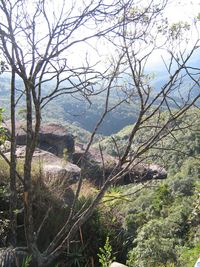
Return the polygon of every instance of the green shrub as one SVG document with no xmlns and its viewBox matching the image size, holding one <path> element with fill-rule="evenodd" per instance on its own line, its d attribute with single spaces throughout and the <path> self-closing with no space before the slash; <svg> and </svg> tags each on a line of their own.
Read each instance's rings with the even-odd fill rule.
<svg viewBox="0 0 200 267">
<path fill-rule="evenodd" d="M 103 248 L 99 248 L 100 253 L 98 253 L 99 260 L 99 264 L 100 263 L 102 267 L 109 267 L 111 263 L 115 260 L 115 258 L 112 254 L 112 248 L 109 242 L 109 237 L 107 237 L 106 240 L 105 244 Z"/>
<path fill-rule="evenodd" d="M 190 267 L 195 265 L 195 263 L 199 257 L 200 247 L 200 242 L 193 247 L 186 247 L 180 248 L 179 254 L 180 254 L 178 261 L 178 266 Z"/>
<path fill-rule="evenodd" d="M 155 267 L 164 265 L 176 262 L 176 258 L 175 241 L 173 238 L 168 238 L 166 228 L 164 221 L 152 220 L 145 225 L 139 232 L 137 237 L 135 241 L 136 245 L 129 253 L 127 262 L 128 266 L 142 267 L 144 266 Z"/>
<path fill-rule="evenodd" d="M 194 184 L 195 180 L 193 178 L 189 177 L 180 177 L 176 176 L 170 183 L 169 186 L 171 190 L 173 195 L 176 196 L 180 195 L 185 196 L 191 196 L 193 194 L 195 186 Z"/>
</svg>

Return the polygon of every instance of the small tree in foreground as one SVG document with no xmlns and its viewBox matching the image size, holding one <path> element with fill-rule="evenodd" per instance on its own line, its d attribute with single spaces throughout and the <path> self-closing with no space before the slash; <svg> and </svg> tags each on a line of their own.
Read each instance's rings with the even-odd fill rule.
<svg viewBox="0 0 200 267">
<path fill-rule="evenodd" d="M 109 1 L 103 0 L 73 1 L 69 2 L 64 0 L 58 2 L 47 0 L 26 1 L 22 0 L 2 0 L 0 4 L 0 32 L 1 50 L 11 70 L 11 121 L 12 125 L 11 138 L 11 160 L 6 159 L 10 166 L 10 174 L 12 234 L 15 238 L 15 216 L 13 216 L 16 201 L 16 175 L 23 184 L 24 198 L 23 196 L 26 241 L 29 252 L 36 261 L 39 266 L 48 266 L 61 255 L 67 244 L 71 241 L 81 225 L 89 219 L 95 208 L 100 202 L 107 189 L 129 172 L 130 168 L 145 160 L 146 152 L 167 136 L 180 129 L 179 121 L 186 111 L 195 104 L 199 98 L 199 85 L 198 70 L 190 65 L 189 61 L 193 54 L 198 52 L 199 40 L 190 45 L 190 50 L 184 48 L 181 32 L 191 33 L 185 25 L 175 25 L 171 28 L 163 17 L 163 12 L 167 4 L 167 0 L 146 3 L 142 1 L 137 4 L 132 0 L 121 1 L 117 0 Z M 45 250 L 41 252 L 38 246 L 38 230 L 34 226 L 32 193 L 32 178 L 31 173 L 33 153 L 36 147 L 41 123 L 42 111 L 47 104 L 55 98 L 65 94 L 82 97 L 90 102 L 90 97 L 101 93 L 105 96 L 105 105 L 104 110 L 92 133 L 86 149 L 86 154 L 90 148 L 97 130 L 107 115 L 122 103 L 126 102 L 130 105 L 136 104 L 139 109 L 136 122 L 132 127 L 127 143 L 122 155 L 118 151 L 118 143 L 113 139 L 118 157 L 117 164 L 98 192 L 89 206 L 81 209 L 77 213 L 75 208 L 82 186 L 83 176 L 79 179 L 75 196 L 68 218 Z M 15 114 L 17 105 L 21 98 L 25 98 L 26 106 L 26 149 L 23 178 L 16 173 L 15 141 Z M 103 66 L 86 57 L 82 64 L 72 63 L 71 54 L 85 47 L 87 56 L 94 45 L 102 40 L 107 43 L 113 52 L 110 63 Z M 167 50 L 167 57 L 164 61 L 167 77 L 157 89 L 152 86 L 152 75 L 147 68 L 152 59 L 158 55 L 155 51 Z M 16 76 L 22 80 L 24 88 L 16 88 Z M 109 101 L 113 93 L 119 101 L 112 106 Z M 162 117 L 162 110 L 167 111 L 168 116 Z M 103 151 L 101 156 L 104 163 Z M 185 83 L 187 88 L 182 87 Z"/>
<path fill-rule="evenodd" d="M 100 253 L 98 255 L 99 259 L 99 263 L 100 263 L 102 267 L 109 267 L 111 263 L 115 260 L 115 258 L 112 254 L 112 248 L 109 242 L 109 237 L 107 237 L 106 240 L 104 247 L 99 249 Z"/>
</svg>

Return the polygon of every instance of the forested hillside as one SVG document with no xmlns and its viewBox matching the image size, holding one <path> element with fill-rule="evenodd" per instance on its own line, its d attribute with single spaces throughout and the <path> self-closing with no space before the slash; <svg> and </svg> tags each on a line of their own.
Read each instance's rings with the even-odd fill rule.
<svg viewBox="0 0 200 267">
<path fill-rule="evenodd" d="M 53 122 L 58 121 L 62 124 L 68 124 L 71 129 L 75 125 L 73 132 L 76 132 L 77 127 L 87 131 L 92 132 L 97 122 L 102 115 L 105 105 L 105 94 L 102 95 L 96 95 L 90 97 L 89 102 L 83 97 L 78 96 L 64 95 L 53 100 L 50 105 L 47 105 L 42 112 L 43 116 L 43 121 Z M 108 114 L 98 131 L 98 134 L 109 135 L 118 131 L 127 125 L 134 122 L 137 115 L 137 106 L 129 103 L 124 102 L 124 103 Z M 0 75 L 0 90 L 1 98 L 0 102 L 1 106 L 5 108 L 5 114 L 7 114 L 7 118 L 9 118 L 9 112 L 8 105 L 9 101 L 9 97 L 10 75 Z M 24 119 L 25 102 L 24 97 L 18 92 L 17 94 L 20 99 L 17 110 L 17 119 Z M 115 93 L 110 98 L 109 102 L 110 108 L 120 102 L 120 97 Z M 49 82 L 49 84 L 44 88 L 43 93 L 47 93 L 50 89 L 55 86 L 53 82 Z M 19 90 L 23 90 L 23 86 L 22 81 L 18 80 L 16 85 Z M 86 138 L 85 142 L 88 140 Z"/>
<path fill-rule="evenodd" d="M 126 186 L 122 188 L 114 187 L 107 196 L 107 199 L 114 199 L 106 204 L 107 211 L 102 210 L 105 217 L 105 223 L 109 223 L 112 230 L 110 233 L 110 241 L 116 256 L 120 259 L 127 260 L 128 266 L 135 266 L 139 267 L 148 266 L 182 266 L 189 267 L 193 266 L 199 256 L 200 242 L 200 234 L 199 230 L 200 216 L 200 211 L 199 207 L 200 199 L 200 127 L 200 114 L 198 108 L 186 115 L 180 125 L 180 129 L 174 136 L 170 136 L 164 141 L 167 146 L 165 151 L 158 145 L 155 151 L 151 153 L 156 161 L 167 167 L 168 177 L 165 181 L 159 182 L 153 181 L 142 185 Z M 131 125 L 113 136 L 120 145 L 127 140 Z M 102 144 L 109 152 L 113 153 L 112 147 L 113 143 L 111 139 L 106 139 Z M 111 225 L 114 220 L 115 224 Z M 117 242 L 115 237 L 117 235 Z"/>
<path fill-rule="evenodd" d="M 77 95 L 72 96 L 67 94 L 56 98 L 50 103 L 52 104 L 46 106 L 42 112 L 44 122 L 53 122 L 58 121 L 63 124 L 69 125 L 69 129 L 76 125 L 72 131 L 74 132 L 78 131 L 78 127 L 84 130 L 91 132 L 93 131 L 98 121 L 101 117 L 105 107 L 105 94 L 96 95 L 92 96 L 87 100 Z M 138 100 L 134 103 L 127 101 L 118 106 L 112 111 L 108 113 L 98 130 L 98 134 L 107 136 L 116 133 L 126 126 L 135 122 L 139 111 L 139 104 Z M 1 106 L 5 108 L 5 117 L 9 118 L 10 116 L 8 107 L 9 97 L 10 75 L 4 74 L 0 76 L 0 91 L 1 97 L 0 102 Z M 19 98 L 19 102 L 17 108 L 17 119 L 23 119 L 25 115 L 25 101 L 24 96 L 20 92 L 24 90 L 22 82 L 20 79 L 16 81 L 17 95 Z M 155 92 L 150 96 L 153 98 L 167 77 L 167 73 L 163 71 L 160 73 L 156 71 L 155 77 L 152 81 Z M 181 98 L 187 97 L 188 92 L 187 79 L 182 86 L 181 95 L 178 90 L 174 91 L 171 97 L 175 99 L 177 103 L 181 102 Z M 109 107 L 113 107 L 123 99 L 124 95 L 118 95 L 117 90 L 113 87 L 113 92 L 109 98 Z M 48 93 L 51 89 L 55 87 L 55 82 L 50 81 L 43 89 L 43 94 Z M 192 97 L 198 96 L 199 88 L 196 86 L 192 91 Z M 177 107 L 172 100 L 171 106 Z M 158 81 L 162 78 L 161 82 Z"/>
<path fill-rule="evenodd" d="M 198 108 L 194 109 L 191 109 L 188 113 L 183 116 L 175 123 L 176 131 L 173 135 L 169 135 L 166 139 L 162 140 L 155 145 L 157 146 L 153 146 L 150 152 L 148 152 L 148 156 L 147 160 L 150 161 L 157 162 L 167 167 L 170 173 L 177 172 L 178 168 L 179 170 L 183 164 L 184 160 L 188 160 L 188 158 L 199 155 L 200 153 L 200 149 L 199 145 L 200 139 L 200 113 Z M 103 138 L 100 144 L 102 148 L 108 153 L 112 155 L 117 156 L 119 152 L 121 155 L 129 139 L 130 133 L 134 125 L 128 125 L 121 130 L 117 133 L 109 137 Z M 138 146 L 151 134 L 151 126 L 155 125 L 156 121 L 152 120 L 147 131 L 146 127 L 145 129 L 140 130 L 135 138 L 134 142 L 132 146 L 133 151 L 136 151 Z M 162 113 L 163 119 L 168 116 L 166 111 Z M 98 147 L 98 142 L 93 146 Z"/>
</svg>

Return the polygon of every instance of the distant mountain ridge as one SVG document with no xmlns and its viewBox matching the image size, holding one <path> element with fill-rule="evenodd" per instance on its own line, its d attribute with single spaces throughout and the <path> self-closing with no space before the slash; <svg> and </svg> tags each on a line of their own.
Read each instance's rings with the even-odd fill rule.
<svg viewBox="0 0 200 267">
<path fill-rule="evenodd" d="M 55 99 L 45 107 L 42 114 L 43 118 L 43 121 L 55 121 L 61 123 L 65 123 L 74 127 L 78 127 L 90 132 L 92 132 L 97 122 L 100 118 L 104 110 L 105 104 L 105 94 L 90 97 L 91 105 L 86 99 L 77 97 L 78 95 L 74 97 L 70 95 L 63 95 Z M 137 100 L 132 104 L 125 102 L 119 106 L 107 115 L 104 121 L 98 130 L 98 134 L 107 136 L 116 133 L 126 126 L 135 122 L 138 112 Z M 152 97 L 159 91 L 168 79 L 169 74 L 165 68 L 164 70 L 163 64 L 158 65 L 154 68 L 146 68 L 150 76 L 154 77 L 150 83 L 153 88 Z M 6 111 L 7 117 L 9 120 L 9 112 L 7 108 L 9 101 L 10 79 L 9 74 L 2 74 L 0 77 L 0 107 L 4 107 Z M 174 90 L 172 93 L 172 97 L 178 102 L 184 99 L 186 100 L 188 95 L 189 89 L 191 85 L 189 77 L 185 77 L 184 83 L 179 86 L 181 86 L 180 90 Z M 115 106 L 122 96 L 117 95 L 117 93 L 113 92 L 110 97 L 110 107 Z M 17 118 L 19 119 L 23 118 L 24 101 L 22 97 L 18 105 Z M 20 79 L 16 80 L 17 94 L 19 96 L 23 90 L 23 85 Z M 190 96 L 194 97 L 199 94 L 199 87 L 196 85 L 190 93 Z M 199 67 L 198 57 L 194 55 L 190 63 L 195 67 Z M 51 81 L 43 87 L 43 92 L 48 92 L 49 88 L 54 86 L 53 80 Z M 172 101 L 170 104 L 176 106 Z"/>
<path fill-rule="evenodd" d="M 67 94 L 59 97 L 54 100 L 45 107 L 42 113 L 43 121 L 50 121 L 62 123 L 70 125 L 77 127 L 82 128 L 87 131 L 92 132 L 97 122 L 100 118 L 104 110 L 105 104 L 105 95 L 99 95 L 91 97 L 91 105 L 89 105 L 88 101 L 83 98 L 79 99 L 71 96 Z M 99 129 L 97 134 L 109 135 L 115 132 L 117 132 L 128 124 L 134 123 L 137 113 L 137 107 L 128 103 L 124 103 L 119 106 L 113 111 L 108 114 Z M 9 101 L 9 75 L 4 74 L 0 76 L 0 96 L 1 94 L 0 106 L 5 107 L 5 114 L 7 115 L 7 119 L 9 119 L 9 112 L 7 108 Z M 23 119 L 24 102 L 23 97 L 18 105 L 17 114 L 17 119 Z M 119 100 L 114 96 L 110 96 L 110 106 L 116 105 Z M 23 86 L 21 81 L 17 79 L 16 84 L 17 89 L 23 90 Z M 44 91 L 48 91 L 48 85 L 45 86 Z"/>
</svg>

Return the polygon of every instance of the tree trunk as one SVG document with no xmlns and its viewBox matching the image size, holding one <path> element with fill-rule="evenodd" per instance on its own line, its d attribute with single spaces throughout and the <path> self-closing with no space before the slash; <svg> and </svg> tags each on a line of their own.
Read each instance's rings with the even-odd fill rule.
<svg viewBox="0 0 200 267">
<path fill-rule="evenodd" d="M 17 241 L 16 236 L 16 216 L 17 202 L 16 181 L 16 154 L 15 125 L 15 72 L 13 68 L 12 67 L 11 86 L 11 140 L 10 163 L 10 213 L 10 229 L 8 239 L 9 246 L 10 245 L 16 246 Z"/>
<path fill-rule="evenodd" d="M 26 89 L 26 97 L 27 121 L 27 125 L 26 146 L 26 150 L 24 166 L 24 212 L 25 210 L 24 217 L 25 232 L 26 238 L 27 246 L 31 254 L 34 250 L 34 242 L 35 244 L 34 235 L 33 215 L 32 206 L 32 184 L 31 169 L 32 159 L 34 151 L 33 142 L 32 138 L 33 138 L 32 117 L 32 102 L 31 91 L 30 87 L 26 84 L 25 83 Z"/>
<path fill-rule="evenodd" d="M 35 89 L 33 81 L 25 80 L 24 82 L 26 90 L 26 99 L 27 117 L 26 150 L 24 166 L 24 212 L 25 210 L 24 216 L 25 232 L 27 245 L 29 252 L 33 257 L 34 261 L 41 262 L 41 254 L 37 247 L 36 240 L 34 225 L 33 215 L 32 184 L 32 176 L 31 172 L 32 168 L 32 162 L 33 154 L 35 150 L 37 143 L 39 133 L 40 123 L 41 118 L 40 115 L 40 110 L 39 106 L 35 102 L 36 100 L 33 94 L 33 98 L 35 109 L 35 115 L 34 128 L 33 125 L 33 115 L 34 113 L 32 109 L 32 93 Z"/>
</svg>

